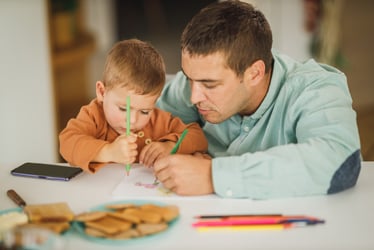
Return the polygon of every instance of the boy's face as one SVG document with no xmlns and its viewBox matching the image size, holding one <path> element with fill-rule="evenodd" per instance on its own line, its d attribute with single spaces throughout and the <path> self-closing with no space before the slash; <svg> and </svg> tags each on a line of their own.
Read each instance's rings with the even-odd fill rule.
<svg viewBox="0 0 374 250">
<path fill-rule="evenodd" d="M 109 124 L 117 133 L 122 134 L 126 133 L 127 116 L 126 115 L 126 100 L 128 95 L 131 101 L 130 110 L 131 114 L 130 127 L 131 132 L 136 132 L 144 128 L 148 123 L 151 117 L 157 99 L 160 95 L 140 95 L 133 92 L 123 87 L 115 87 L 107 91 L 104 86 L 100 81 L 96 85 L 96 91 L 98 100 L 103 102 L 103 106 L 104 112 L 106 119 Z"/>
</svg>

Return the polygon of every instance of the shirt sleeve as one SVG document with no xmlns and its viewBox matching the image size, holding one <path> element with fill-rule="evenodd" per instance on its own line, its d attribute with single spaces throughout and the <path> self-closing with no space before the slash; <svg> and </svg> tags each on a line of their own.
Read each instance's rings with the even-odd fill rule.
<svg viewBox="0 0 374 250">
<path fill-rule="evenodd" d="M 253 152 L 248 152 L 241 155 L 214 158 L 212 162 L 212 169 L 215 193 L 223 197 L 263 199 L 285 197 L 319 195 L 339 192 L 355 185 L 360 171 L 361 162 L 360 155 L 360 145 L 355 113 L 352 107 L 352 100 L 345 89 L 327 83 L 323 86 L 317 86 L 301 91 L 284 116 L 283 125 L 287 124 L 291 127 L 295 137 L 295 142 L 271 147 L 264 150 Z M 278 126 L 280 135 L 283 127 Z M 272 127 L 271 122 L 267 125 Z"/>
<path fill-rule="evenodd" d="M 206 131 L 214 125 L 205 124 L 194 107 L 189 103 L 190 91 L 187 79 L 180 72 L 166 87 L 163 94 L 158 103 L 160 107 L 189 122 L 197 121 L 204 129 L 209 141 L 209 149 L 212 154 L 212 176 L 215 193 L 222 197 L 262 199 L 298 196 L 304 196 L 328 194 L 339 192 L 355 185 L 359 175 L 361 163 L 360 150 L 360 144 L 355 112 L 352 108 L 352 100 L 343 74 L 319 75 L 317 71 L 307 70 L 299 74 L 301 78 L 300 82 L 279 77 L 279 81 L 287 81 L 287 86 L 272 101 L 272 105 L 252 130 L 252 137 L 245 143 L 241 143 L 245 136 L 227 137 L 228 132 L 222 130 L 225 126 L 215 126 L 214 131 Z M 227 127 L 231 132 L 240 133 L 240 124 L 233 127 Z M 217 149 L 222 150 L 231 146 L 236 150 L 221 152 L 213 152 Z M 216 140 L 224 139 L 225 145 Z"/>
</svg>

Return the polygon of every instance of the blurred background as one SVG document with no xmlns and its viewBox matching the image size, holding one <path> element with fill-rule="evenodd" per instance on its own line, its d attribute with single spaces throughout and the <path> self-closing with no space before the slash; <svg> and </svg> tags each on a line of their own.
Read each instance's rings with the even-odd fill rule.
<svg viewBox="0 0 374 250">
<path fill-rule="evenodd" d="M 76 115 L 82 105 L 87 104 L 95 95 L 95 82 L 101 78 L 106 53 L 116 41 L 129 38 L 137 38 L 151 42 L 164 57 L 168 74 L 173 75 L 180 69 L 179 38 L 184 27 L 193 15 L 213 0 L 190 0 L 186 1 L 160 0 L 0 0 L 0 71 L 1 75 L 0 108 L 0 164 L 19 164 L 27 161 L 44 162 L 58 162 L 63 161 L 58 152 L 58 134 L 65 126 L 67 121 Z M 374 43 L 373 27 L 374 19 L 374 0 L 247 0 L 265 13 L 273 30 L 274 48 L 302 61 L 312 57 L 318 61 L 334 65 L 346 74 L 353 101 L 353 106 L 357 113 L 364 160 L 374 160 L 374 84 L 370 77 L 371 60 L 373 56 L 372 47 Z"/>
</svg>

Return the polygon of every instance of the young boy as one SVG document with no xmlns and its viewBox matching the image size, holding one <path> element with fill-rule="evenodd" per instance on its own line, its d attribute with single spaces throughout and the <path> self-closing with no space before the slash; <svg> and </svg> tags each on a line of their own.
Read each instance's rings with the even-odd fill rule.
<svg viewBox="0 0 374 250">
<path fill-rule="evenodd" d="M 155 108 L 156 101 L 160 95 L 165 83 L 165 66 L 161 55 L 148 43 L 135 39 L 131 39 L 116 43 L 107 56 L 102 81 L 96 81 L 96 98 L 87 105 L 82 107 L 76 118 L 69 121 L 66 127 L 59 135 L 60 147 L 60 153 L 69 164 L 79 167 L 86 171 L 94 173 L 101 167 L 110 162 L 129 164 L 136 162 L 142 163 L 146 166 L 151 166 L 158 159 L 169 154 L 183 131 L 187 128 L 188 132 L 178 149 L 177 153 L 189 154 L 206 151 L 208 146 L 205 136 L 197 123 L 185 125 L 180 119 L 162 110 Z M 127 97 L 131 99 L 130 114 L 130 135 L 126 136 L 126 113 Z"/>
</svg>

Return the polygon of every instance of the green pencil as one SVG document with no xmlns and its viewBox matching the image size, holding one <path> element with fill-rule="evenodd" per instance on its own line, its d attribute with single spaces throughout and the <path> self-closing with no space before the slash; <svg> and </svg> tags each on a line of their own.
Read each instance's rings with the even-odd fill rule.
<svg viewBox="0 0 374 250">
<path fill-rule="evenodd" d="M 186 128 L 182 133 L 180 137 L 175 145 L 172 149 L 170 153 L 171 154 L 175 154 L 177 151 L 180 145 L 188 131 Z"/>
<path fill-rule="evenodd" d="M 130 125 L 131 127 L 130 122 L 131 118 L 130 105 L 130 96 L 127 96 L 126 101 L 126 120 L 127 118 L 126 123 L 126 135 L 129 136 L 130 134 Z M 127 176 L 128 176 L 130 172 L 131 166 L 132 165 L 128 164 L 126 166 L 126 172 Z"/>
</svg>

